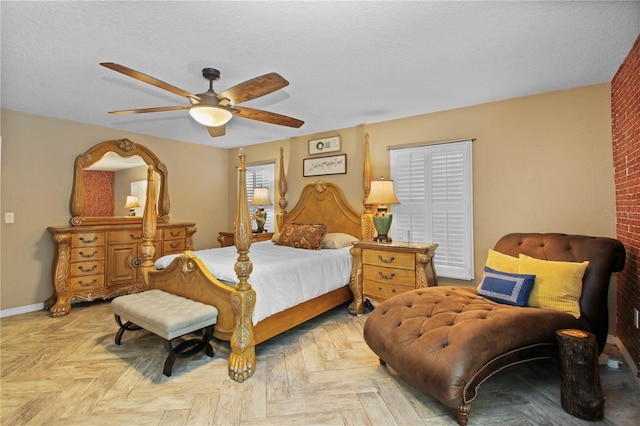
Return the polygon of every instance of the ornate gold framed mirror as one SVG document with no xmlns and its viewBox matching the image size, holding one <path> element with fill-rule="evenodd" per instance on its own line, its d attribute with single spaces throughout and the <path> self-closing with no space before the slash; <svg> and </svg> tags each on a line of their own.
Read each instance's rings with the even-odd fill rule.
<svg viewBox="0 0 640 426">
<path fill-rule="evenodd" d="M 156 214 L 158 223 L 168 222 L 170 206 L 168 191 L 168 179 L 166 165 L 160 161 L 154 153 L 144 146 L 127 139 L 105 141 L 94 146 L 84 153 L 76 157 L 74 169 L 74 177 L 70 208 L 72 217 L 70 223 L 75 226 L 84 225 L 100 225 L 142 223 L 142 213 L 137 216 L 128 215 L 134 213 L 135 208 L 129 209 L 128 199 L 131 191 L 138 190 L 141 203 L 143 207 L 150 178 L 154 176 L 157 204 Z M 88 176 L 87 170 L 98 170 L 113 173 L 106 184 L 108 189 L 103 188 L 99 191 L 112 191 L 113 206 L 109 207 L 106 212 L 99 212 L 92 203 L 87 196 L 90 191 L 87 187 L 84 176 Z M 124 180 L 126 182 L 115 183 L 116 180 Z M 116 173 L 124 177 L 118 179 Z M 97 185 L 93 180 L 90 185 Z M 142 178 L 136 177 L 142 174 Z"/>
</svg>

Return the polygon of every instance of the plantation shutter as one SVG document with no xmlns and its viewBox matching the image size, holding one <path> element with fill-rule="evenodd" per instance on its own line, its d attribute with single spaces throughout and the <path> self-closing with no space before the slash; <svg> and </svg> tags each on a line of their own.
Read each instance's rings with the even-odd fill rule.
<svg viewBox="0 0 640 426">
<path fill-rule="evenodd" d="M 268 163 L 264 164 L 247 166 L 246 180 L 249 208 L 251 217 L 257 210 L 259 206 L 251 205 L 253 196 L 254 188 L 259 187 L 263 187 L 268 188 L 270 201 L 275 202 L 274 192 L 275 178 L 275 163 Z M 275 209 L 273 204 L 263 206 L 267 214 L 265 225 L 265 230 L 272 232 L 275 230 L 274 224 L 275 222 Z M 252 228 L 256 230 L 257 226 L 252 218 Z"/>
<path fill-rule="evenodd" d="M 471 141 L 393 149 L 391 151 L 391 175 L 400 204 L 392 206 L 393 217 L 392 228 L 392 236 L 396 241 L 417 242 L 433 242 L 439 244 L 434 259 L 438 276 L 460 279 L 474 279 L 473 254 Z"/>
</svg>

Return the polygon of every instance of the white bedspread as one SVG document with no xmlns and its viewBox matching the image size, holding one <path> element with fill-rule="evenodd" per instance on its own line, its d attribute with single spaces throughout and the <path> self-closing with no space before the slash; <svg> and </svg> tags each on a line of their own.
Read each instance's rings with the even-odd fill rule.
<svg viewBox="0 0 640 426">
<path fill-rule="evenodd" d="M 351 270 L 350 247 L 338 249 L 307 250 L 275 245 L 271 240 L 251 244 L 249 256 L 253 264 L 253 270 L 249 278 L 249 282 L 257 293 L 253 319 L 254 326 L 264 318 L 341 287 L 349 283 Z M 239 282 L 233 268 L 238 256 L 235 246 L 195 251 L 196 256 L 207 266 L 212 274 L 220 280 L 236 283 Z M 158 259 L 155 263 L 157 269 L 164 269 L 178 255 L 168 255 Z"/>
</svg>

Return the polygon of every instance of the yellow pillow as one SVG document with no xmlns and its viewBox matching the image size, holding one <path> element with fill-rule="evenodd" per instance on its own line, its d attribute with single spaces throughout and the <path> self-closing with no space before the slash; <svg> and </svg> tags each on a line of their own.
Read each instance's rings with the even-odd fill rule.
<svg viewBox="0 0 640 426">
<path fill-rule="evenodd" d="M 520 263 L 519 274 L 532 274 L 536 276 L 534 286 L 529 296 L 528 305 L 534 307 L 544 308 L 569 313 L 578 319 L 581 315 L 579 303 L 582 290 L 582 279 L 589 262 L 585 261 L 581 263 L 573 262 L 547 261 L 533 258 L 520 253 L 519 259 Z"/>
<path fill-rule="evenodd" d="M 519 259 L 496 251 L 489 248 L 488 257 L 486 262 L 486 266 L 494 270 L 502 272 L 511 273 L 519 273 Z"/>
</svg>

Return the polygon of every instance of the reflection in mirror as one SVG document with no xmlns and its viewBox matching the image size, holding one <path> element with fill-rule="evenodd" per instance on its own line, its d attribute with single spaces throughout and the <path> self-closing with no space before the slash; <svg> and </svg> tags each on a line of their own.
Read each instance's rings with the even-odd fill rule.
<svg viewBox="0 0 640 426">
<path fill-rule="evenodd" d="M 122 157 L 113 152 L 107 152 L 99 161 L 83 169 L 83 186 L 85 206 L 85 215 L 91 217 L 129 216 L 131 207 L 126 207 L 127 196 L 136 196 L 139 204 L 143 206 L 146 199 L 146 187 L 147 165 L 140 156 Z M 136 216 L 142 216 L 142 209 L 135 207 L 134 211 Z M 140 182 L 133 186 L 132 182 Z M 134 194 L 131 189 L 137 190 Z"/>
<path fill-rule="evenodd" d="M 153 178 L 156 183 L 156 198 L 158 202 L 156 210 L 157 220 L 161 222 L 168 221 L 169 206 L 167 173 L 165 165 L 148 149 L 127 139 L 104 142 L 95 146 L 85 153 L 76 157 L 74 184 L 71 202 L 72 225 L 89 224 L 106 224 L 136 221 L 141 222 L 147 195 L 149 169 L 153 170 Z M 127 206 L 127 197 L 136 196 L 141 207 Z"/>
</svg>

